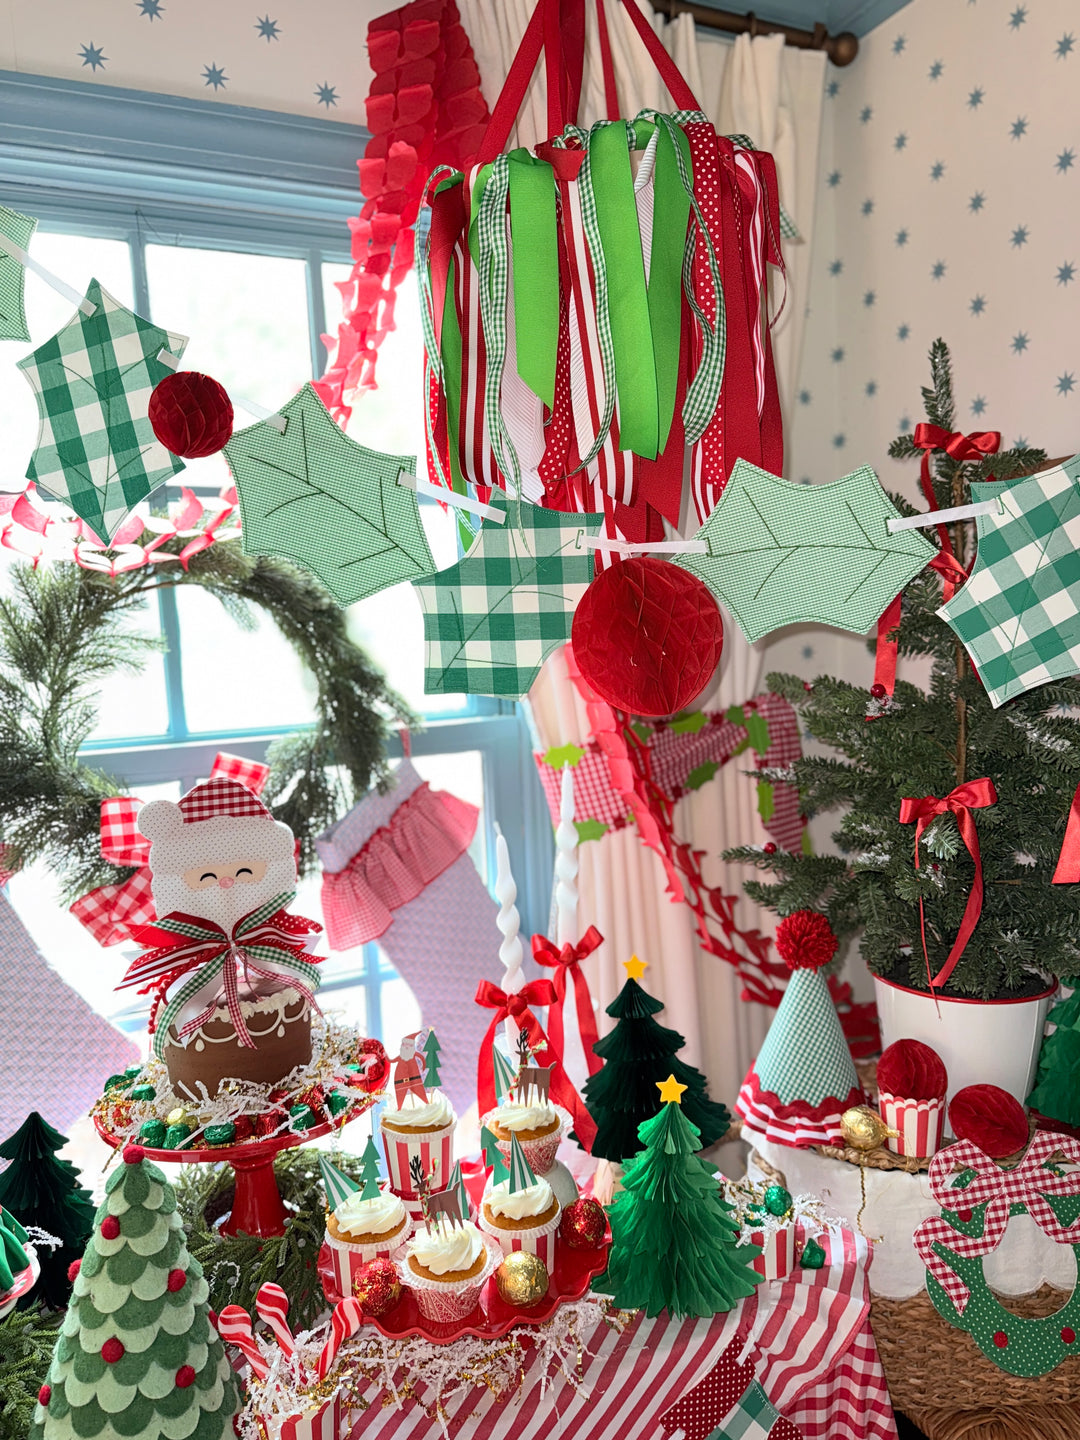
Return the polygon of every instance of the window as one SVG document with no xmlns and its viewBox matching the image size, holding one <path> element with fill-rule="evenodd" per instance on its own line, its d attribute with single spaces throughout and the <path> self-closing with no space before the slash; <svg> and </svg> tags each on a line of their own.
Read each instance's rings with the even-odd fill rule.
<svg viewBox="0 0 1080 1440">
<path fill-rule="evenodd" d="M 323 331 L 336 330 L 340 283 L 349 273 L 347 216 L 355 211 L 354 175 L 364 133 L 335 124 L 27 77 L 8 77 L 0 82 L 9 109 L 0 130 L 0 199 L 40 218 L 33 254 L 72 285 L 83 286 L 93 276 L 124 302 L 168 328 L 191 336 L 183 366 L 209 372 L 234 392 L 273 409 L 324 366 Z M 144 799 L 177 797 L 207 773 L 219 748 L 260 759 L 273 739 L 312 720 L 312 698 L 300 661 L 268 620 L 243 637 L 211 596 L 187 589 L 161 591 L 158 610 L 138 622 L 162 635 L 168 648 L 136 677 L 115 677 L 101 693 L 97 728 L 84 754 Z M 531 757 L 529 735 L 517 706 L 467 697 L 423 696 L 422 613 L 406 584 L 351 607 L 350 626 L 395 686 L 425 717 L 425 730 L 413 739 L 413 760 L 423 777 L 480 805 L 483 814 L 472 854 L 485 875 L 496 816 L 511 846 L 524 926 L 546 929 L 552 857 L 550 825 Z M 51 963 L 92 1005 L 135 1034 L 142 1028 L 143 1009 L 111 989 L 127 964 L 119 949 L 104 952 L 59 905 L 51 878 L 37 869 L 11 881 L 12 899 Z M 358 401 L 349 433 L 376 448 L 423 456 L 418 302 L 410 285 L 397 306 L 398 331 L 387 340 L 380 360 L 381 388 Z M 391 1042 L 420 1024 L 416 1001 L 375 944 L 327 959 L 322 990 L 329 1005 Z M 0 489 L 18 489 L 36 434 L 36 406 L 14 356 L 0 371 Z M 35 346 L 68 321 L 71 305 L 28 276 L 28 321 Z M 208 498 L 228 480 L 223 456 L 193 462 L 153 499 L 176 498 L 181 484 Z M 437 564 L 449 564 L 456 555 L 456 526 L 438 505 L 424 503 L 425 522 Z M 55 128 L 42 130 L 36 105 L 33 126 L 17 126 L 18 112 L 49 91 Z M 296 909 L 319 915 L 318 878 L 303 881 Z M 492 935 L 493 975 L 497 975 L 497 932 Z"/>
</svg>

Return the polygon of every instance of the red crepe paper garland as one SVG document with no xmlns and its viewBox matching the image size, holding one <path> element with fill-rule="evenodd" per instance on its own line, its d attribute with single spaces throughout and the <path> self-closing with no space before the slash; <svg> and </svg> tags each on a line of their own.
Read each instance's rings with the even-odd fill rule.
<svg viewBox="0 0 1080 1440">
<path fill-rule="evenodd" d="M 949 1105 L 949 1120 L 954 1135 L 961 1140 L 969 1140 L 991 1158 L 998 1159 L 1013 1154 L 1026 1144 L 1029 1134 L 1028 1118 L 1024 1108 L 1014 1096 L 997 1086 L 985 1083 L 968 1086 L 957 1092 Z"/>
<path fill-rule="evenodd" d="M 688 572 L 656 557 L 632 557 L 608 568 L 592 582 L 575 611 L 572 634 L 574 654 L 582 676 L 607 703 L 637 716 L 658 717 L 674 714 L 689 705 L 708 685 L 719 661 L 723 644 L 723 625 L 718 606 L 707 586 Z"/>
<path fill-rule="evenodd" d="M 802 968 L 819 969 L 832 959 L 838 947 L 838 940 L 824 914 L 807 909 L 801 909 L 782 919 L 776 929 L 775 942 L 778 953 L 792 971 Z"/>
<path fill-rule="evenodd" d="M 946 1067 L 933 1047 L 906 1037 L 891 1044 L 882 1054 L 877 1065 L 877 1088 L 894 1096 L 912 1100 L 944 1099 L 948 1084 Z"/>
<path fill-rule="evenodd" d="M 359 216 L 351 219 L 353 270 L 348 280 L 337 284 L 345 315 L 335 337 L 323 336 L 329 349 L 337 351 L 316 388 L 336 420 L 347 420 L 352 411 L 345 397 L 358 388 L 374 388 L 377 351 L 393 328 L 397 288 L 414 265 L 414 227 L 426 178 L 437 163 L 463 168 L 480 145 L 489 118 L 472 49 L 454 0 L 415 0 L 376 18 L 368 26 L 367 44 L 373 79 L 365 105 L 371 139 L 359 164 L 360 189 L 366 198 Z"/>
<path fill-rule="evenodd" d="M 162 379 L 150 395 L 148 416 L 155 435 L 161 444 L 173 454 L 189 459 L 201 458 L 219 452 L 232 436 L 234 419 L 233 406 L 225 389 L 213 377 L 197 372 L 178 372 Z"/>
</svg>

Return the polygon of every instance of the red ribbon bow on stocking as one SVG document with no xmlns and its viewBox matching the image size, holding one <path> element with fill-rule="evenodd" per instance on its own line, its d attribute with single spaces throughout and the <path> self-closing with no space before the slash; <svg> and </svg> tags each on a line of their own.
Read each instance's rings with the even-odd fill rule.
<svg viewBox="0 0 1080 1440">
<path fill-rule="evenodd" d="M 489 980 L 480 981 L 475 998 L 476 1004 L 495 1011 L 481 1046 L 478 1067 L 478 1101 L 481 1116 L 495 1108 L 496 1102 L 492 1049 L 497 1025 L 508 1017 L 526 1034 L 531 1050 L 543 1053 L 545 1049 L 553 1062 L 549 1097 L 572 1115 L 576 1137 L 589 1152 L 596 1134 L 596 1125 L 564 1071 L 561 1054 L 548 1039 L 530 1007 L 554 1005 L 556 995 L 554 984 L 545 977 L 527 983 L 519 990 L 508 995 Z"/>
<path fill-rule="evenodd" d="M 552 1046 L 561 1057 L 565 1055 L 564 1032 L 564 1014 L 568 975 L 572 978 L 578 1027 L 589 1075 L 595 1074 L 601 1067 L 601 1062 L 592 1049 L 599 1037 L 590 993 L 580 963 L 598 948 L 604 939 L 595 926 L 591 925 L 577 944 L 568 943 L 559 948 L 545 936 L 534 935 L 531 942 L 533 955 L 538 965 L 554 970 L 553 983 L 555 995 L 549 1014 L 549 1027 Z"/>
<path fill-rule="evenodd" d="M 983 881 L 981 855 L 976 827 L 970 812 L 972 808 L 983 808 L 997 803 L 997 793 L 991 780 L 985 777 L 956 787 L 946 797 L 922 796 L 902 799 L 899 818 L 902 824 L 915 823 L 915 868 L 919 869 L 919 842 L 927 826 L 938 816 L 948 811 L 954 815 L 960 835 L 974 862 L 975 874 L 960 928 L 945 963 L 937 974 L 931 978 L 925 933 L 925 918 L 922 897 L 919 903 L 921 936 L 928 977 L 932 988 L 944 985 L 963 952 L 981 913 L 983 894 Z"/>
</svg>

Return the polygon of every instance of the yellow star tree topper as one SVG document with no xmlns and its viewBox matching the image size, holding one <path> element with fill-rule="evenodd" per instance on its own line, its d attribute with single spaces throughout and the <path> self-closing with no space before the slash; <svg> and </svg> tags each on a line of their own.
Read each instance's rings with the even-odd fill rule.
<svg viewBox="0 0 1080 1440">
<path fill-rule="evenodd" d="M 621 962 L 629 978 L 639 982 L 647 967 L 647 962 L 642 961 L 635 953 L 628 961 Z"/>
<path fill-rule="evenodd" d="M 661 1103 L 674 1103 L 681 1106 L 683 1093 L 687 1090 L 688 1086 L 677 1081 L 673 1073 L 665 1081 L 655 1082 L 660 1092 Z"/>
</svg>

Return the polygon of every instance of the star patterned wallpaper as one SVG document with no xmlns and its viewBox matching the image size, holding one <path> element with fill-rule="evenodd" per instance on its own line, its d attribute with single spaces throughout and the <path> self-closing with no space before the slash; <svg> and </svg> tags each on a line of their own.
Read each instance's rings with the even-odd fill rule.
<svg viewBox="0 0 1080 1440">
<path fill-rule="evenodd" d="M 369 19 L 392 6 L 391 0 L 257 0 L 53 0 L 1 0 L 0 68 L 175 95 L 219 100 L 238 105 L 327 117 L 353 124 L 364 124 L 364 101 L 370 77 L 364 40 Z"/>
</svg>

